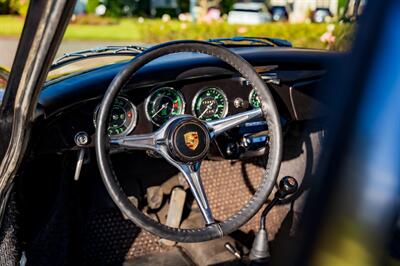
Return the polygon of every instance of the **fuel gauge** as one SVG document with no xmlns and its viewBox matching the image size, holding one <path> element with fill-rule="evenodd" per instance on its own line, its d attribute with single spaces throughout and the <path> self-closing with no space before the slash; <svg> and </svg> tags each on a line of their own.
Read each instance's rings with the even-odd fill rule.
<svg viewBox="0 0 400 266">
<path fill-rule="evenodd" d="M 254 89 L 250 92 L 249 97 L 249 101 L 250 105 L 254 108 L 260 108 L 261 106 L 261 101 L 259 96 L 256 90 Z"/>
</svg>

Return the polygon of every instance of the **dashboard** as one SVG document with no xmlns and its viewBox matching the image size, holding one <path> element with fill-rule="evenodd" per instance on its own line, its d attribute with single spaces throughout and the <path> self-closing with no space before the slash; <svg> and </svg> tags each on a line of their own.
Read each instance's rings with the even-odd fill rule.
<svg viewBox="0 0 400 266">
<path fill-rule="evenodd" d="M 122 90 L 114 103 L 109 120 L 108 133 L 111 137 L 154 132 L 171 117 L 182 114 L 193 115 L 204 121 L 211 121 L 260 107 L 260 100 L 250 84 L 231 69 L 212 57 L 188 53 L 155 60 L 135 74 Z M 58 153 L 77 149 L 74 138 L 78 132 L 86 132 L 93 142 L 96 123 L 96 116 L 102 97 L 113 78 L 129 62 L 120 62 L 47 82 L 39 98 L 39 105 L 35 120 L 38 153 Z M 289 48 L 248 47 L 232 49 L 251 63 L 269 86 L 279 111 L 283 130 L 291 121 L 313 119 L 324 116 L 324 101 L 315 97 L 317 89 L 321 87 L 320 82 L 325 73 L 326 65 L 334 60 L 339 59 L 339 55 L 330 52 Z M 218 137 L 210 151 L 210 158 L 236 159 L 256 156 L 264 153 L 265 142 L 268 141 L 268 129 L 265 121 L 256 119 L 231 130 Z M 94 143 L 90 142 L 89 147 L 94 147 Z"/>
</svg>

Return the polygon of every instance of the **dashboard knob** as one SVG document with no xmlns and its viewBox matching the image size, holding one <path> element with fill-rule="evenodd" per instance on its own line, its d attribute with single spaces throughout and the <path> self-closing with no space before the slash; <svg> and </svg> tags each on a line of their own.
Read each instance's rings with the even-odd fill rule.
<svg viewBox="0 0 400 266">
<path fill-rule="evenodd" d="M 244 106 L 244 100 L 241 98 L 239 97 L 234 100 L 234 104 L 235 108 L 243 108 Z"/>
<path fill-rule="evenodd" d="M 89 135 L 85 132 L 81 131 L 83 132 L 78 132 L 75 136 L 74 140 L 77 146 L 81 147 L 86 146 L 89 142 Z"/>
<path fill-rule="evenodd" d="M 227 145 L 226 152 L 228 156 L 236 156 L 238 151 L 237 152 L 237 147 L 234 143 L 230 143 Z"/>
</svg>

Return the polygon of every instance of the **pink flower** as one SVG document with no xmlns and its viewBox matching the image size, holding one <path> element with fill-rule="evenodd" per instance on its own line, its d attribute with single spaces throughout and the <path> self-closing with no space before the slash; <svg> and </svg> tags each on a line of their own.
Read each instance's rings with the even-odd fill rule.
<svg viewBox="0 0 400 266">
<path fill-rule="evenodd" d="M 210 23 L 214 21 L 216 21 L 220 19 L 221 14 L 220 10 L 213 8 L 211 8 L 207 13 L 205 17 L 203 19 L 205 22 Z"/>
<path fill-rule="evenodd" d="M 335 37 L 332 33 L 333 32 L 325 32 L 320 38 L 321 42 L 325 43 L 330 44 L 334 43 L 336 38 Z"/>
</svg>

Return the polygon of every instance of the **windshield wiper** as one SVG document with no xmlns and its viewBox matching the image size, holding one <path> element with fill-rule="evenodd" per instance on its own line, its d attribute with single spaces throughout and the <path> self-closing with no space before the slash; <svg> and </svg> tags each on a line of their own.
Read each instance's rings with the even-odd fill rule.
<svg viewBox="0 0 400 266">
<path fill-rule="evenodd" d="M 54 62 L 51 66 L 51 71 L 62 66 L 78 60 L 83 59 L 102 56 L 113 56 L 117 55 L 128 56 L 135 56 L 147 49 L 146 47 L 137 46 L 131 45 L 126 46 L 107 46 L 94 48 L 71 53 L 66 53 L 61 57 Z"/>
<path fill-rule="evenodd" d="M 281 39 L 264 37 L 246 37 L 239 36 L 235 37 L 229 38 L 224 38 L 210 39 L 207 41 L 214 43 L 215 43 L 226 46 L 231 46 L 252 45 L 258 45 L 276 47 L 292 47 L 292 45 L 289 41 Z"/>
</svg>

